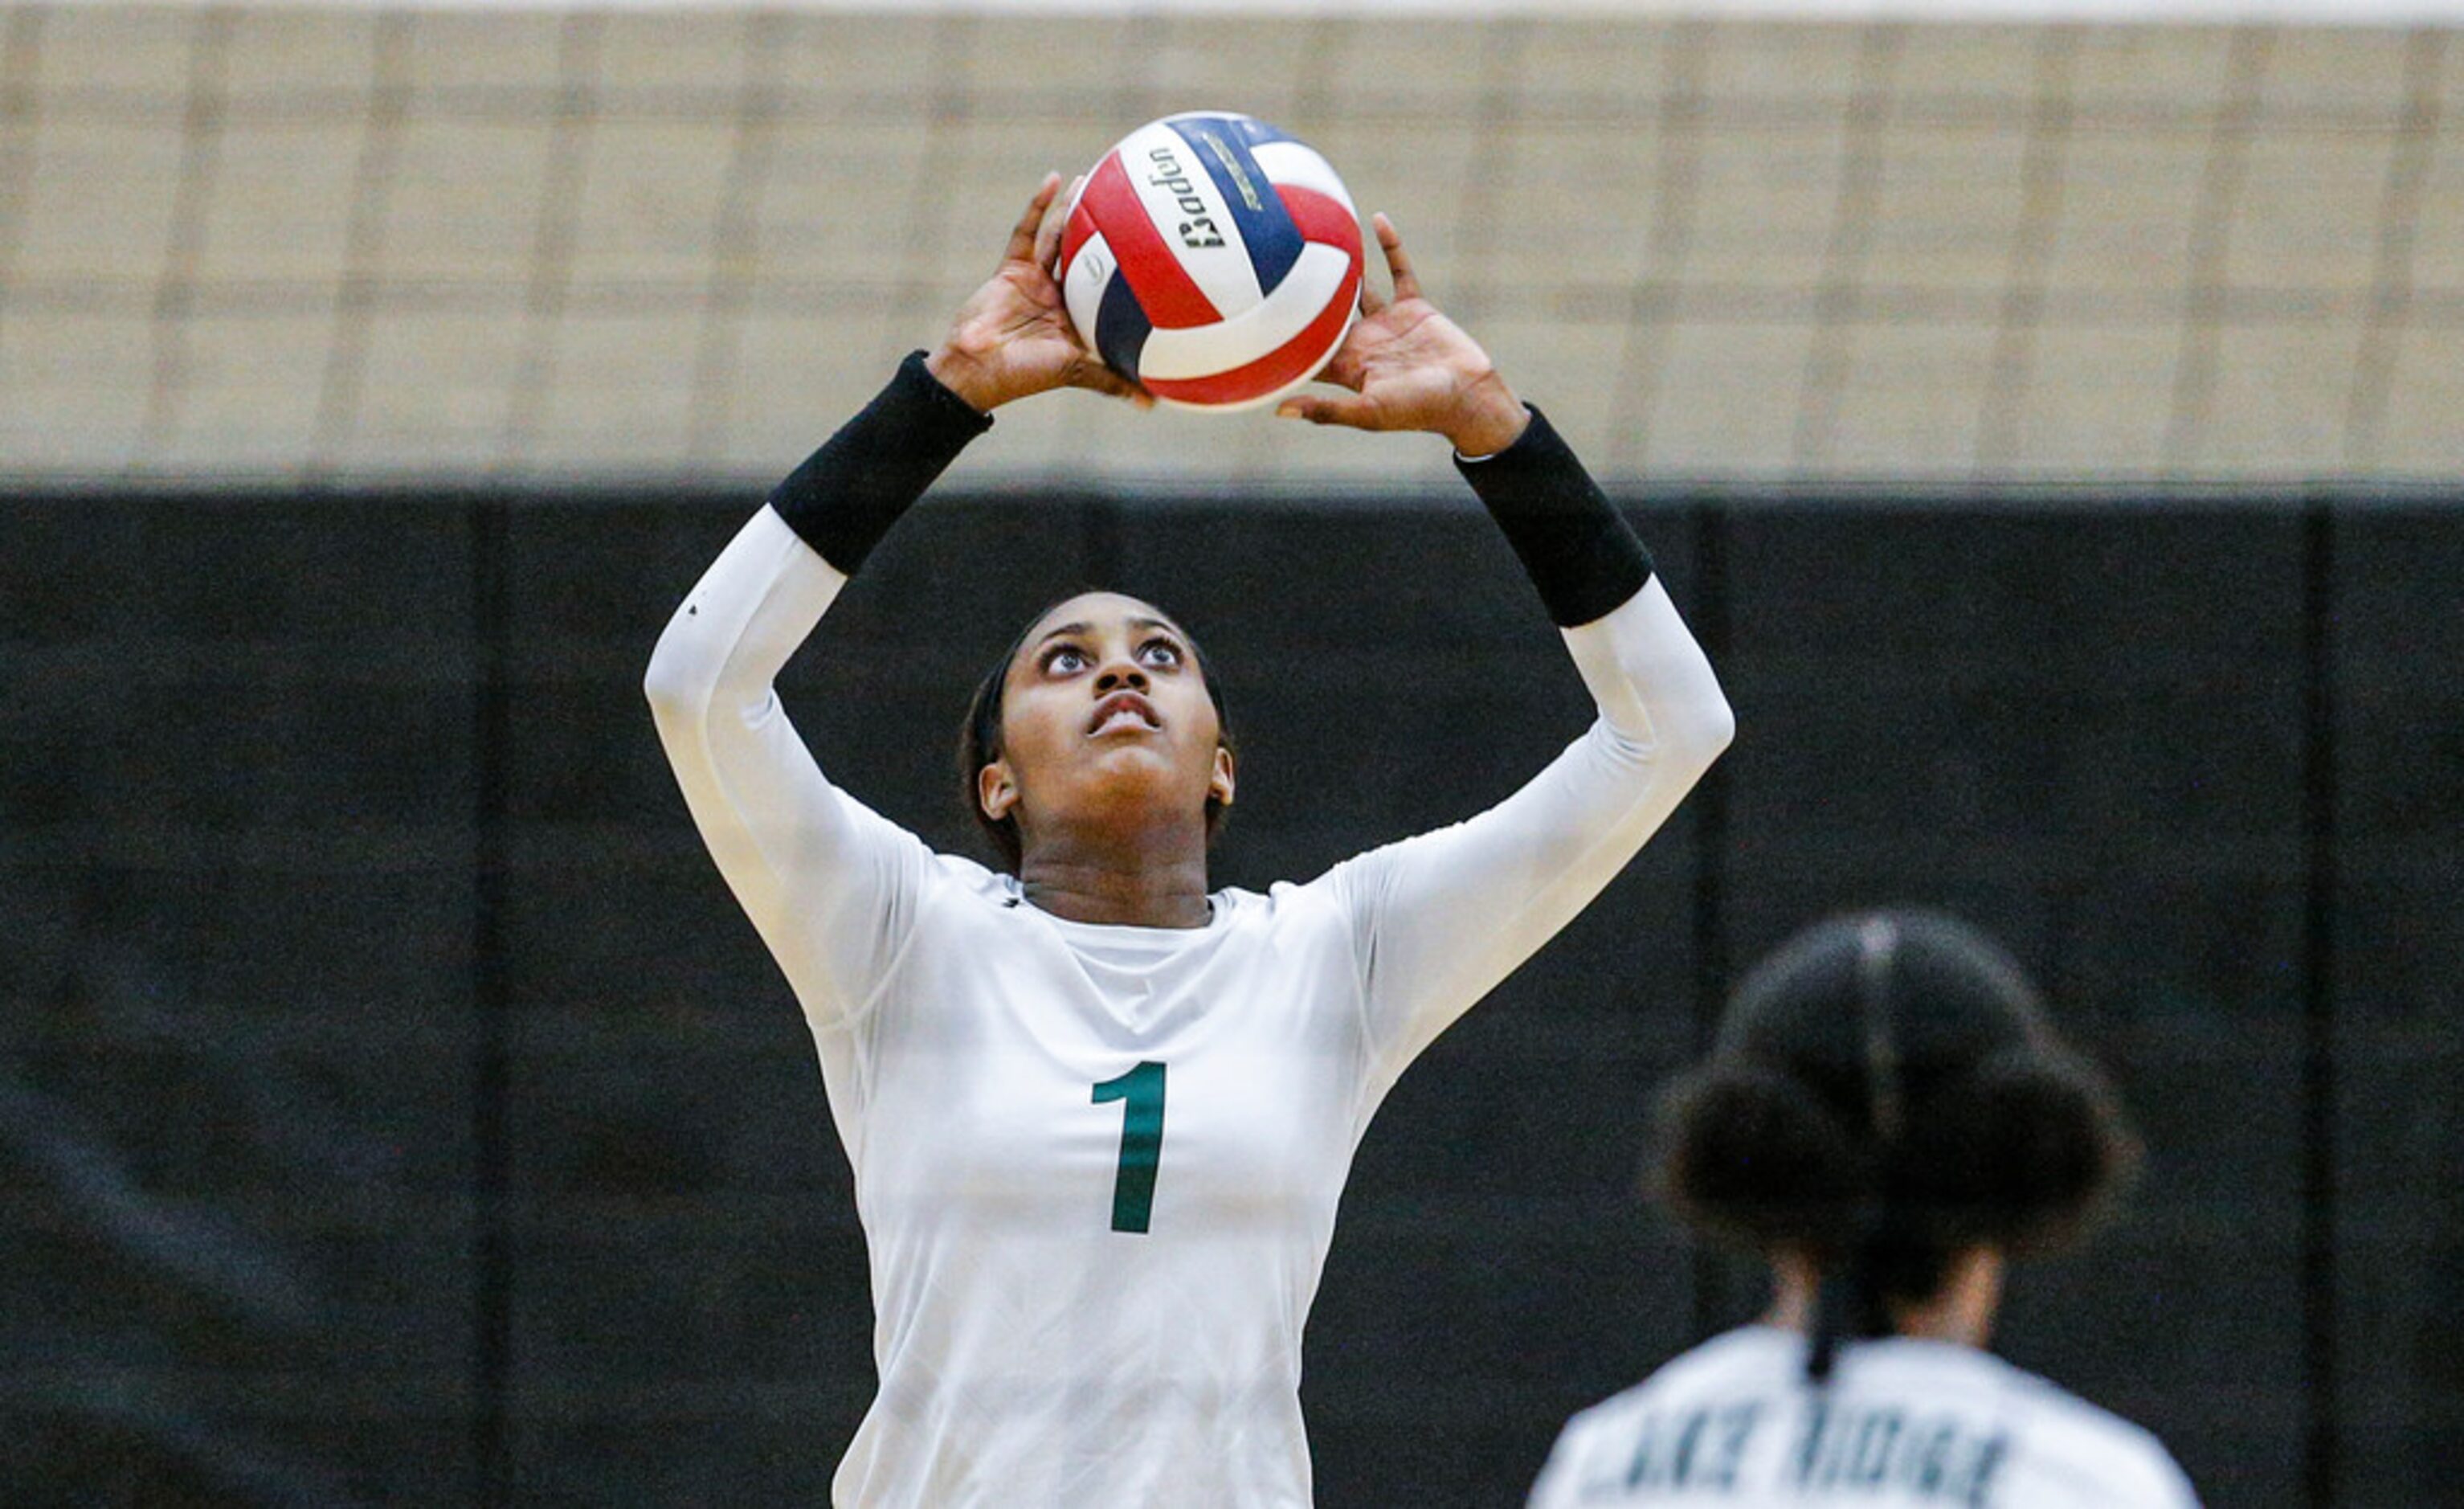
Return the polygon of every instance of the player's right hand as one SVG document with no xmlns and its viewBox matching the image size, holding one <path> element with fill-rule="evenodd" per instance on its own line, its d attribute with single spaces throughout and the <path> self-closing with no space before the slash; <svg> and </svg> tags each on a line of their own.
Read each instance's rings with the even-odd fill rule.
<svg viewBox="0 0 2464 1509">
<path fill-rule="evenodd" d="M 925 365 L 937 380 L 977 410 L 986 413 L 1004 403 L 1060 387 L 1078 387 L 1128 399 L 1143 408 L 1154 404 L 1151 395 L 1110 369 L 1083 344 L 1069 319 L 1052 272 L 1063 229 L 1058 219 L 1045 223 L 1062 184 L 1058 174 L 1048 172 L 1012 232 L 998 270 L 959 309 L 940 344 L 928 354 Z"/>
</svg>

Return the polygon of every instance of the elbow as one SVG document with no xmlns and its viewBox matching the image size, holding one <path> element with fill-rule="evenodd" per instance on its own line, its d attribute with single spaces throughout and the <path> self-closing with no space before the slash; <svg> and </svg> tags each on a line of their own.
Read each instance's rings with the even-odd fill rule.
<svg viewBox="0 0 2464 1509">
<path fill-rule="evenodd" d="M 682 706 L 687 698 L 686 684 L 672 656 L 667 655 L 664 638 L 649 660 L 642 684 L 645 697 L 655 714 L 662 716 Z"/>
<path fill-rule="evenodd" d="M 680 632 L 677 622 L 671 622 L 654 648 L 644 676 L 643 691 L 655 716 L 663 725 L 677 718 L 689 716 L 694 709 L 707 703 L 714 684 L 685 634 Z"/>
<path fill-rule="evenodd" d="M 1654 763 L 1670 778 L 1689 788 L 1708 771 L 1735 740 L 1735 716 L 1726 698 L 1715 692 L 1681 709 L 1665 709 L 1654 725 Z"/>
<path fill-rule="evenodd" d="M 1696 733 L 1695 745 L 1703 767 L 1706 769 L 1721 757 L 1735 741 L 1736 721 L 1732 706 L 1724 696 L 1716 696 L 1705 710 Z"/>
<path fill-rule="evenodd" d="M 1601 721 L 1609 735 L 1625 748 L 1628 759 L 1678 778 L 1689 787 L 1712 766 L 1735 740 L 1735 713 L 1717 682 L 1706 675 L 1681 691 L 1653 702 L 1639 701 L 1624 718 L 1605 710 Z"/>
<path fill-rule="evenodd" d="M 1697 780 L 1712 766 L 1733 743 L 1736 729 L 1734 711 L 1725 697 L 1715 690 L 1685 721 L 1679 742 L 1682 752 L 1680 757 L 1689 771 L 1691 779 Z"/>
<path fill-rule="evenodd" d="M 1690 789 L 1711 767 L 1734 741 L 1735 720 L 1728 702 L 1716 693 L 1691 704 L 1660 707 L 1649 717 L 1627 722 L 1604 715 L 1594 726 L 1593 737 L 1604 741 L 1613 760 L 1634 772 L 1636 778 L 1663 788 Z"/>
<path fill-rule="evenodd" d="M 738 719 L 748 722 L 756 721 L 771 699 L 769 679 L 753 676 L 725 642 L 706 632 L 707 624 L 688 603 L 670 623 L 653 649 L 641 684 L 662 740 L 671 750 L 705 741 L 715 726 Z"/>
<path fill-rule="evenodd" d="M 1708 770 L 1733 743 L 1736 730 L 1736 716 L 1713 667 L 1696 652 L 1692 675 L 1684 677 L 1668 711 L 1668 735 L 1678 747 L 1680 756 L 1695 780 Z"/>
</svg>

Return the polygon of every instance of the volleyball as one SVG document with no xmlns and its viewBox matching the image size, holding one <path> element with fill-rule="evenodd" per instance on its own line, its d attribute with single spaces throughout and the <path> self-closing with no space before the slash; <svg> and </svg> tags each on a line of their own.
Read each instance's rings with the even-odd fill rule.
<svg viewBox="0 0 2464 1509">
<path fill-rule="evenodd" d="M 1364 255 L 1356 211 L 1340 178 L 1320 153 L 1262 121 L 1237 113 L 1195 112 L 1170 116 L 1137 128 L 1104 155 L 1086 177 L 1067 209 L 1057 271 L 1069 317 L 1083 339 L 1111 368 L 1174 406 L 1225 412 L 1268 404 L 1309 381 L 1336 351 L 1356 314 Z"/>
</svg>

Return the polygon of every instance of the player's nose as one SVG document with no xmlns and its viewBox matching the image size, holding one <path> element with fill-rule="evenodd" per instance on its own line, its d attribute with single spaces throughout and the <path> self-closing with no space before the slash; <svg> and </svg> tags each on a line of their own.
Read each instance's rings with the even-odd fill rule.
<svg viewBox="0 0 2464 1509">
<path fill-rule="evenodd" d="M 1125 646 L 1111 651 L 1099 668 L 1091 688 L 1094 695 L 1099 698 L 1123 689 L 1144 692 L 1150 688 L 1150 677 Z"/>
</svg>

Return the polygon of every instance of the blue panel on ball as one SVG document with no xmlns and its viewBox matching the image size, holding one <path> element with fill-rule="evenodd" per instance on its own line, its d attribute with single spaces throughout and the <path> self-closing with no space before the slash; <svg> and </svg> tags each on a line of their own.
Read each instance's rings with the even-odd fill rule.
<svg viewBox="0 0 2464 1509">
<path fill-rule="evenodd" d="M 1232 123 L 1244 143 L 1251 145 L 1279 142 L 1290 142 L 1295 140 L 1287 133 L 1269 123 L 1249 116 L 1235 116 L 1221 118 Z"/>
<path fill-rule="evenodd" d="M 1172 121 L 1173 127 L 1189 144 L 1216 185 L 1238 226 L 1262 293 L 1274 290 L 1299 257 L 1304 241 L 1271 182 L 1250 153 L 1245 117 L 1202 116 Z"/>
<path fill-rule="evenodd" d="M 1128 277 L 1115 269 L 1100 299 L 1095 323 L 1095 343 L 1098 355 L 1115 371 L 1135 380 L 1143 348 L 1153 329 L 1151 321 L 1137 301 Z"/>
</svg>

